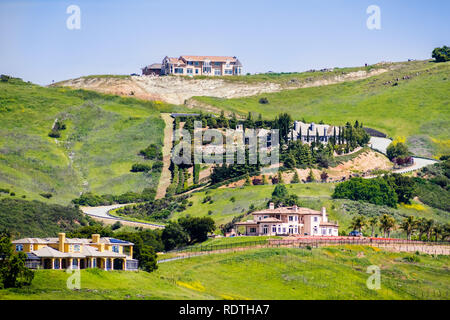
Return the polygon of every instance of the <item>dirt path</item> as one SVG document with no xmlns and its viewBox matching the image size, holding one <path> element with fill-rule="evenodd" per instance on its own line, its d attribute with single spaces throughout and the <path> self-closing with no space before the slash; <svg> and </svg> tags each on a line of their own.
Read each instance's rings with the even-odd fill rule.
<svg viewBox="0 0 450 320">
<path fill-rule="evenodd" d="M 170 115 L 169 113 L 161 113 L 161 116 L 165 123 L 164 136 L 164 143 L 162 151 L 163 155 L 163 166 L 158 186 L 156 196 L 155 198 L 158 199 L 164 198 L 166 191 L 169 186 L 171 182 L 171 173 L 169 169 L 170 165 L 170 161 L 173 139 L 173 123 L 174 119 Z"/>
</svg>

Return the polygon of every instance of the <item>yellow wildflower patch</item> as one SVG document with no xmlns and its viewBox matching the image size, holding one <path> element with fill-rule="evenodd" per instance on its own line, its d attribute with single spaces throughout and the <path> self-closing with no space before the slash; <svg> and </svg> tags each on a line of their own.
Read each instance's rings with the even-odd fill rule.
<svg viewBox="0 0 450 320">
<path fill-rule="evenodd" d="M 412 204 L 403 204 L 403 207 L 407 209 L 413 209 L 419 211 L 423 211 L 427 209 L 421 204 L 415 203 Z"/>
<path fill-rule="evenodd" d="M 177 281 L 176 284 L 183 287 L 193 290 L 203 292 L 205 291 L 205 287 L 198 281 L 190 282 L 190 283 L 179 281 Z"/>
<path fill-rule="evenodd" d="M 393 140 L 393 144 L 396 145 L 398 143 L 406 143 L 406 137 L 402 136 L 398 136 Z"/>
</svg>

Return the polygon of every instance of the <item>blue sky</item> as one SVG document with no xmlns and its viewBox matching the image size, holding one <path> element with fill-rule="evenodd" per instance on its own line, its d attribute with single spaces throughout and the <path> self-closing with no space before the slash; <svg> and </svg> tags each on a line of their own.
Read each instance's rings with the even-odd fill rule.
<svg viewBox="0 0 450 320">
<path fill-rule="evenodd" d="M 291 71 L 301 71 L 331 67 L 356 66 L 384 61 L 398 61 L 429 58 L 434 47 L 450 44 L 450 25 L 449 21 L 450 1 L 382 0 L 324 0 L 320 1 L 282 0 L 191 0 L 187 1 L 139 0 L 64 1 L 40 0 L 0 0 L 0 73 L 13 75 L 40 84 L 93 74 L 122 74 L 139 73 L 142 66 L 155 62 L 160 62 L 164 56 L 197 55 L 236 55 L 244 65 L 244 72 Z M 67 7 L 74 4 L 81 8 L 81 30 L 70 30 L 66 28 Z M 381 30 L 370 30 L 365 26 L 368 15 L 365 11 L 369 5 L 378 5 L 381 10 Z"/>
</svg>

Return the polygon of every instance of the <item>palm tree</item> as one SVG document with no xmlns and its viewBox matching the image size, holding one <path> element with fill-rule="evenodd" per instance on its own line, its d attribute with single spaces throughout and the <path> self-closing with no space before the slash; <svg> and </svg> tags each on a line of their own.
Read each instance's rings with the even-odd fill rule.
<svg viewBox="0 0 450 320">
<path fill-rule="evenodd" d="M 438 241 L 439 235 L 442 235 L 444 231 L 444 225 L 439 223 L 435 223 L 433 227 L 432 228 L 432 232 L 433 232 L 435 237 L 435 241 Z"/>
<path fill-rule="evenodd" d="M 354 217 L 351 223 L 351 228 L 352 226 L 353 230 L 359 230 L 360 233 L 362 229 L 366 224 L 366 221 L 364 217 L 365 216 L 360 215 L 355 217 Z"/>
<path fill-rule="evenodd" d="M 425 218 L 420 218 L 417 223 L 417 227 L 419 232 L 419 240 L 422 240 L 423 234 L 427 232 L 427 219 Z"/>
<path fill-rule="evenodd" d="M 372 217 L 368 220 L 368 224 L 371 228 L 371 237 L 374 237 L 374 234 L 375 228 L 379 221 L 378 222 L 378 217 L 374 216 L 376 217 Z"/>
<path fill-rule="evenodd" d="M 410 217 L 405 218 L 401 224 L 400 227 L 406 232 L 408 241 L 409 240 L 411 240 L 411 236 L 414 231 L 416 230 L 417 226 L 417 222 L 413 216 L 408 216 Z"/>
<path fill-rule="evenodd" d="M 445 223 L 447 224 L 443 225 L 443 228 L 441 236 L 441 241 L 445 241 L 446 239 L 450 237 L 450 223 Z"/>
<path fill-rule="evenodd" d="M 433 230 L 435 222 L 433 221 L 435 220 L 429 219 L 427 220 L 426 221 L 426 225 L 425 223 L 426 230 L 427 240 L 429 241 L 431 237 L 431 234 Z"/>
<path fill-rule="evenodd" d="M 384 234 L 385 239 L 387 235 L 388 238 L 390 235 L 391 230 L 395 227 L 395 220 L 392 216 L 385 214 L 380 218 L 380 226 L 384 233 Z"/>
</svg>

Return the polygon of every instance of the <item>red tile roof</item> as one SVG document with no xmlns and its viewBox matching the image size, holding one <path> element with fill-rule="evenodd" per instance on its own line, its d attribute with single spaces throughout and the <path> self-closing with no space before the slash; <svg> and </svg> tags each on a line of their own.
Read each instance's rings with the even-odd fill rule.
<svg viewBox="0 0 450 320">
<path fill-rule="evenodd" d="M 226 56 L 196 56 L 188 55 L 184 55 L 180 57 L 186 61 L 204 61 L 208 60 L 212 62 L 225 62 L 229 61 L 230 62 L 234 62 L 237 60 L 236 57 Z"/>
</svg>

